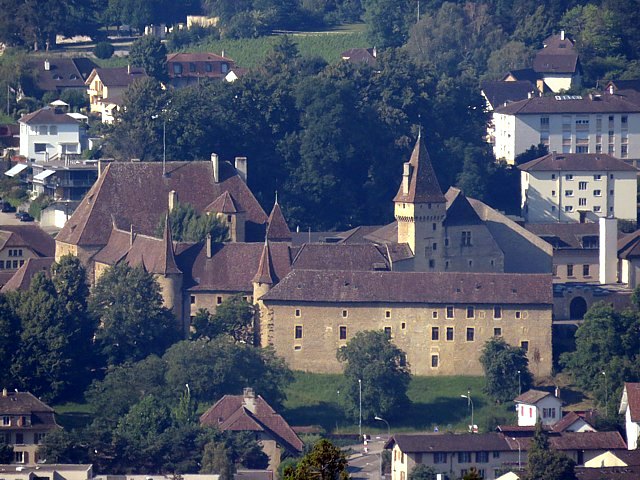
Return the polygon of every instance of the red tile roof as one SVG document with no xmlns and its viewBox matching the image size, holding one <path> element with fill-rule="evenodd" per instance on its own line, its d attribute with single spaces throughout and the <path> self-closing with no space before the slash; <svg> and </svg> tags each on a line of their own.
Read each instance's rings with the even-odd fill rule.
<svg viewBox="0 0 640 480">
<path fill-rule="evenodd" d="M 6 293 L 12 291 L 23 291 L 29 288 L 34 275 L 41 272 L 50 278 L 50 270 L 55 259 L 52 257 L 46 257 L 42 258 L 28 258 L 25 262 L 4 285 L 0 291 L 2 293 Z"/>
<path fill-rule="evenodd" d="M 370 244 L 336 244 L 318 243 L 312 244 L 308 243 L 303 245 L 297 252 L 293 261 L 293 268 L 304 270 L 333 270 L 356 271 L 372 271 L 381 267 L 388 270 L 388 262 L 384 254 L 385 248 Z"/>
<path fill-rule="evenodd" d="M 59 428 L 55 421 L 54 410 L 44 403 L 28 392 L 15 392 L 7 391 L 5 396 L 3 391 L 0 395 L 0 416 L 5 415 L 31 415 L 32 424 L 31 427 L 38 427 Z M 22 428 L 29 428 L 29 426 L 25 426 Z"/>
<path fill-rule="evenodd" d="M 45 60 L 41 59 L 26 62 L 26 69 L 34 73 L 36 87 L 41 90 L 46 91 L 53 91 L 72 88 L 84 89 L 84 82 L 93 69 L 98 66 L 91 59 L 82 57 L 78 58 L 70 58 L 62 57 L 58 58 L 49 58 L 49 70 L 45 70 Z"/>
<path fill-rule="evenodd" d="M 291 241 L 292 237 L 291 233 L 281 209 L 277 201 L 276 201 L 268 219 L 267 226 L 267 238 L 272 241 Z"/>
<path fill-rule="evenodd" d="M 277 283 L 278 279 L 274 276 L 272 262 L 268 240 L 265 240 L 265 242 L 261 256 L 257 272 L 253 279 L 253 282 L 265 284 L 270 285 Z"/>
<path fill-rule="evenodd" d="M 85 83 L 89 85 L 93 78 L 93 77 L 98 76 L 103 85 L 110 87 L 127 87 L 139 79 L 148 78 L 148 76 L 143 68 L 133 67 L 114 67 L 110 68 L 95 68 Z"/>
<path fill-rule="evenodd" d="M 228 214 L 234 214 L 238 212 L 238 210 L 232 197 L 227 190 L 204 209 L 205 212 L 219 213 Z"/>
<path fill-rule="evenodd" d="M 528 404 L 532 405 L 552 394 L 550 392 L 532 389 L 523 393 L 514 399 L 514 403 L 521 403 Z"/>
<path fill-rule="evenodd" d="M 9 247 L 27 247 L 32 249 L 39 255 L 45 257 L 52 257 L 55 253 L 55 241 L 52 237 L 39 227 L 35 225 L 2 225 L 0 228 L 0 250 Z"/>
<path fill-rule="evenodd" d="M 45 107 L 34 112 L 22 116 L 19 120 L 20 123 L 29 124 L 79 124 L 78 120 L 75 119 L 65 113 L 57 112 L 53 107 Z"/>
<path fill-rule="evenodd" d="M 409 189 L 406 195 L 403 192 L 403 187 L 402 182 L 393 202 L 421 203 L 432 202 L 446 202 L 445 198 L 440 187 L 428 153 L 422 139 L 419 137 L 412 153 L 409 163 L 411 167 L 409 182 Z"/>
</svg>

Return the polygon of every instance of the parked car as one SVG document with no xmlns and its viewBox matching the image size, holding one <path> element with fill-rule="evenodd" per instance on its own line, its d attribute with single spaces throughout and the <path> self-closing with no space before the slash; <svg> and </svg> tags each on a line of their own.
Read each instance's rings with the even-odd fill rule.
<svg viewBox="0 0 640 480">
<path fill-rule="evenodd" d="M 25 212 L 21 212 L 18 218 L 22 222 L 29 222 L 34 221 L 34 219 L 29 213 Z"/>
<path fill-rule="evenodd" d="M 3 202 L 2 205 L 1 212 L 5 213 L 9 213 L 17 211 L 15 210 L 17 209 L 8 202 Z"/>
</svg>

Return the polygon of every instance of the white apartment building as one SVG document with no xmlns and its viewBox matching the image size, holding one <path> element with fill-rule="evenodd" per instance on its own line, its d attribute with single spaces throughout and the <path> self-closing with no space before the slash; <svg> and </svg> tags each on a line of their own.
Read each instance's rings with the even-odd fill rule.
<svg viewBox="0 0 640 480">
<path fill-rule="evenodd" d="M 46 107 L 26 115 L 19 120 L 20 128 L 20 154 L 30 160 L 45 161 L 66 154 L 81 154 L 85 141 L 85 132 L 83 124 L 72 116 L 51 107 Z"/>
<path fill-rule="evenodd" d="M 594 215 L 636 221 L 637 213 L 637 181 L 638 169 L 607 154 L 572 153 L 564 154 L 552 153 L 519 166 L 521 173 L 521 210 L 526 222 L 536 223 L 559 222 L 579 222 L 589 215 Z"/>
<path fill-rule="evenodd" d="M 535 97 L 511 103 L 495 109 L 490 133 L 496 159 L 505 159 L 509 164 L 514 164 L 516 156 L 533 146 L 541 144 L 548 146 L 548 152 L 594 154 L 608 154 L 634 164 L 640 159 L 640 106 L 619 95 L 603 93 L 586 96 L 566 95 Z"/>
</svg>

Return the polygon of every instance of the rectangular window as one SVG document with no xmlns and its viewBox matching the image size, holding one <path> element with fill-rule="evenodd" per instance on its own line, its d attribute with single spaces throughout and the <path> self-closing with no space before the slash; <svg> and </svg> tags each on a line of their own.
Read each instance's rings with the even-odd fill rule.
<svg viewBox="0 0 640 480">
<path fill-rule="evenodd" d="M 595 181 L 600 181 L 602 176 L 601 174 L 594 174 L 594 176 L 593 176 Z"/>
<path fill-rule="evenodd" d="M 515 311 L 515 317 L 516 319 L 520 319 L 522 316 L 520 311 Z"/>
<path fill-rule="evenodd" d="M 48 127 L 46 125 L 42 125 L 38 127 L 38 134 L 41 135 L 47 135 L 48 131 Z"/>
<path fill-rule="evenodd" d="M 432 341 L 436 341 L 439 340 L 439 327 L 432 327 L 431 337 Z"/>
<path fill-rule="evenodd" d="M 589 149 L 588 145 L 577 145 L 576 148 L 576 153 L 582 153 L 584 154 L 589 153 Z"/>
<path fill-rule="evenodd" d="M 573 197 L 573 190 L 565 190 L 565 196 L 568 197 Z"/>
<path fill-rule="evenodd" d="M 180 75 L 182 72 L 182 64 L 178 63 L 174 63 L 173 66 L 173 70 L 174 74 Z"/>
<path fill-rule="evenodd" d="M 471 463 L 471 452 L 458 452 L 458 463 Z"/>
<path fill-rule="evenodd" d="M 213 71 L 213 65 L 210 63 L 205 63 L 205 71 L 209 73 Z"/>
<path fill-rule="evenodd" d="M 346 310 L 342 310 L 342 318 L 347 318 L 348 316 L 348 311 Z"/>
<path fill-rule="evenodd" d="M 466 341 L 469 342 L 473 342 L 474 340 L 475 333 L 475 329 L 472 327 L 467 327 L 466 332 Z"/>
<path fill-rule="evenodd" d="M 35 143 L 34 145 L 34 149 L 35 153 L 42 153 L 46 151 L 46 144 L 44 143 Z"/>
<path fill-rule="evenodd" d="M 586 264 L 584 265 L 583 266 L 583 277 L 589 277 L 590 275 L 590 265 Z"/>
<path fill-rule="evenodd" d="M 463 231 L 461 234 L 461 245 L 464 246 L 471 246 L 471 231 Z"/>
<path fill-rule="evenodd" d="M 453 341 L 454 339 L 454 327 L 447 327 L 446 330 L 446 340 L 449 341 Z"/>
<path fill-rule="evenodd" d="M 221 296 L 217 296 L 216 301 L 217 305 L 223 304 L 222 303 L 223 301 L 223 297 Z"/>
<path fill-rule="evenodd" d="M 446 309 L 446 317 L 447 319 L 451 319 L 454 318 L 454 307 L 452 306 L 447 306 Z"/>
<path fill-rule="evenodd" d="M 192 62 L 190 62 L 189 65 L 189 70 L 191 73 L 196 72 L 196 64 Z"/>
<path fill-rule="evenodd" d="M 594 213 L 595 211 L 596 213 L 601 211 L 601 206 L 594 206 L 593 209 Z"/>
<path fill-rule="evenodd" d="M 16 260 L 15 259 L 12 263 L 13 268 L 16 269 L 18 268 L 18 261 Z"/>
<path fill-rule="evenodd" d="M 434 368 L 438 368 L 439 364 L 439 355 L 435 354 L 432 354 L 431 357 L 431 367 Z"/>
<path fill-rule="evenodd" d="M 495 319 L 501 319 L 502 317 L 502 310 L 501 306 L 494 306 L 494 310 L 493 317 Z"/>
<path fill-rule="evenodd" d="M 294 331 L 294 338 L 297 339 L 301 339 L 303 336 L 303 326 L 299 325 L 296 325 Z"/>
<path fill-rule="evenodd" d="M 526 352 L 528 352 L 529 348 L 529 342 L 527 341 L 521 341 L 521 348 Z"/>
<path fill-rule="evenodd" d="M 10 426 L 11 424 L 10 417 L 8 416 L 3 416 L 2 419 L 2 425 L 5 426 Z"/>
<path fill-rule="evenodd" d="M 475 310 L 473 306 L 468 306 L 466 309 L 466 318 L 469 319 L 475 318 Z"/>
<path fill-rule="evenodd" d="M 488 463 L 489 459 L 489 457 L 488 452 L 476 452 L 475 457 L 476 455 L 476 463 Z"/>
<path fill-rule="evenodd" d="M 434 267 L 435 269 L 435 260 L 433 259 L 429 259 L 428 265 L 429 263 L 429 268 L 433 269 Z"/>
<path fill-rule="evenodd" d="M 579 198 L 578 201 L 578 205 L 581 206 L 586 206 L 587 202 L 586 198 Z"/>
<path fill-rule="evenodd" d="M 4 261 L 2 260 L 0 260 L 0 269 L 4 269 L 5 268 L 4 265 Z"/>
<path fill-rule="evenodd" d="M 628 145 L 621 145 L 621 158 L 627 158 L 628 156 Z"/>
<path fill-rule="evenodd" d="M 573 210 L 573 206 L 569 205 L 566 205 L 565 208 L 565 212 L 572 212 Z"/>
<path fill-rule="evenodd" d="M 621 119 L 622 128 L 625 128 L 628 123 L 628 117 L 627 115 L 623 115 L 622 114 Z"/>
<path fill-rule="evenodd" d="M 502 336 L 502 332 L 500 327 L 496 327 L 495 329 L 494 327 L 494 334 L 492 334 L 496 337 L 500 337 Z"/>
<path fill-rule="evenodd" d="M 557 264 L 553 264 L 552 267 L 552 274 L 553 276 L 557 276 Z"/>
<path fill-rule="evenodd" d="M 567 264 L 567 276 L 572 277 L 574 273 L 574 265 L 572 264 Z"/>
<path fill-rule="evenodd" d="M 25 452 L 21 452 L 17 451 L 15 452 L 14 453 L 14 462 L 17 463 L 25 463 Z"/>
<path fill-rule="evenodd" d="M 347 327 L 345 326 L 340 326 L 339 329 L 339 336 L 340 340 L 345 340 L 347 337 Z"/>
<path fill-rule="evenodd" d="M 192 304 L 192 305 L 196 303 L 196 299 L 195 295 L 191 295 L 190 298 L 190 304 Z"/>
<path fill-rule="evenodd" d="M 603 196 L 602 195 L 602 191 L 599 189 L 593 191 L 594 195 L 594 196 L 599 197 Z"/>
<path fill-rule="evenodd" d="M 392 332 L 391 327 L 384 327 L 384 332 L 387 337 L 388 338 L 390 339 L 392 335 Z"/>
<path fill-rule="evenodd" d="M 573 174 L 566 174 L 565 176 L 565 180 L 571 181 L 572 179 L 573 181 Z"/>
<path fill-rule="evenodd" d="M 435 310 L 433 311 L 432 312 L 432 319 L 437 319 L 438 317 L 438 312 L 439 311 Z"/>
<path fill-rule="evenodd" d="M 58 133 L 58 126 L 56 125 L 52 125 L 50 126 L 49 127 L 49 135 L 57 135 Z"/>
<path fill-rule="evenodd" d="M 301 310 L 299 309 L 295 309 L 295 317 L 301 317 Z"/>
<path fill-rule="evenodd" d="M 541 129 L 548 129 L 549 127 L 549 117 L 541 117 L 540 120 L 540 125 Z"/>
<path fill-rule="evenodd" d="M 437 452 L 435 453 L 434 454 L 434 464 L 446 464 L 447 462 L 447 453 L 441 452 Z"/>
<path fill-rule="evenodd" d="M 581 181 L 577 184 L 579 185 L 579 190 L 586 190 L 587 188 L 588 183 L 585 181 Z"/>
<path fill-rule="evenodd" d="M 385 318 L 391 318 L 391 311 L 387 310 L 385 312 Z"/>
<path fill-rule="evenodd" d="M 554 190 L 552 190 L 551 195 L 553 197 L 557 196 L 556 195 L 556 191 Z"/>
<path fill-rule="evenodd" d="M 494 459 L 496 458 L 500 458 L 500 451 L 493 451 L 493 455 L 492 455 Z"/>
</svg>

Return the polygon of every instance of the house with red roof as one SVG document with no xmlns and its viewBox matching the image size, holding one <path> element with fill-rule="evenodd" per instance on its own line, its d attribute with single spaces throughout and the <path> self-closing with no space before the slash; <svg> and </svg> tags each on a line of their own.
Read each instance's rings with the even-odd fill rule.
<svg viewBox="0 0 640 480">
<path fill-rule="evenodd" d="M 195 84 L 204 79 L 223 80 L 235 67 L 235 62 L 230 58 L 212 53 L 202 52 L 189 53 L 185 52 L 167 54 L 167 64 L 169 79 L 169 83 L 176 88 L 181 88 L 190 85 Z"/>
<path fill-rule="evenodd" d="M 207 427 L 212 427 L 224 432 L 231 431 L 252 432 L 265 453 L 269 458 L 268 470 L 277 471 L 281 456 L 285 451 L 297 456 L 302 452 L 304 445 L 302 441 L 285 419 L 274 410 L 260 395 L 256 395 L 252 388 L 245 388 L 242 395 L 225 395 L 205 412 L 200 418 L 200 425 Z"/>
</svg>

